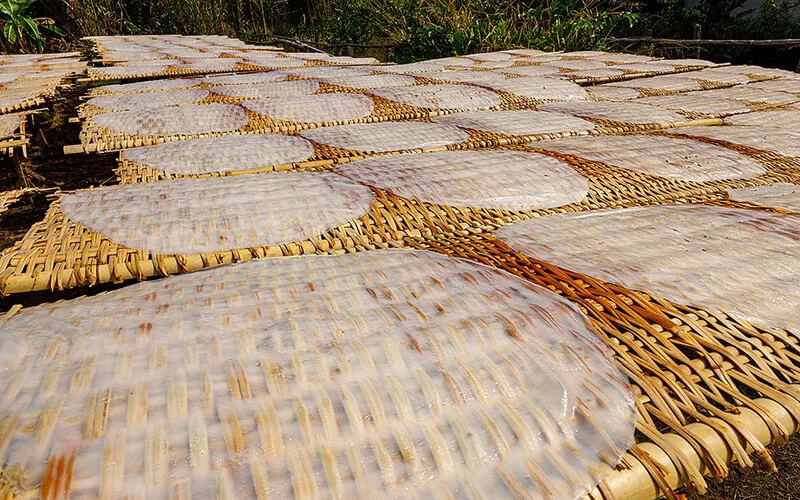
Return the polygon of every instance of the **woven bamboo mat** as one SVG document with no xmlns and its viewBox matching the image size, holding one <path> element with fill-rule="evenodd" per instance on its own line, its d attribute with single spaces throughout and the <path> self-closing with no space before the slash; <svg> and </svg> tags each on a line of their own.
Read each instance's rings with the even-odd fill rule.
<svg viewBox="0 0 800 500">
<path fill-rule="evenodd" d="M 583 201 L 552 209 L 515 211 L 435 205 L 399 197 L 378 189 L 374 190 L 375 201 L 370 212 L 356 221 L 327 232 L 322 236 L 291 244 L 187 256 L 151 255 L 140 250 L 121 247 L 101 235 L 65 218 L 57 202 L 53 204 L 43 221 L 34 225 L 25 237 L 3 253 L 0 259 L 0 286 L 5 294 L 38 289 L 80 286 L 92 283 L 138 279 L 198 269 L 224 262 L 267 256 L 350 251 L 394 245 L 408 235 L 426 235 L 475 228 L 493 227 L 515 221 L 548 214 L 656 204 L 691 200 L 700 201 L 724 197 L 725 189 L 753 187 L 783 182 L 798 182 L 798 160 L 739 146 L 738 151 L 756 161 L 766 172 L 751 178 L 693 182 L 665 178 L 538 148 L 534 144 L 529 148 L 519 146 L 512 149 L 546 153 L 567 163 L 589 180 L 589 192 Z"/>
<path fill-rule="evenodd" d="M 757 459 L 774 468 L 761 436 L 757 438 L 744 423 L 744 416 L 768 425 L 767 443 L 783 443 L 790 431 L 764 398 L 771 399 L 793 414 L 798 411 L 796 382 L 800 373 L 797 339 L 786 331 L 761 328 L 721 313 L 667 301 L 660 297 L 635 291 L 522 255 L 490 235 L 464 232 L 406 239 L 405 243 L 413 248 L 432 250 L 498 267 L 547 287 L 579 305 L 611 347 L 638 395 L 637 412 L 638 444 L 633 446 L 622 462 L 595 491 L 595 498 L 652 497 L 673 494 L 678 485 L 698 492 L 705 489 L 704 473 L 721 480 L 728 476 L 727 460 L 734 459 L 744 466 L 752 465 L 747 450 L 755 450 Z M 625 473 L 635 469 L 644 479 L 627 484 Z M 726 450 L 712 443 L 724 443 Z M 755 400 L 754 393 L 764 396 Z"/>
<path fill-rule="evenodd" d="M 36 191 L 36 189 L 32 188 L 24 188 L 16 190 L 4 191 L 0 192 L 0 215 L 4 212 L 23 195 L 29 192 Z"/>
</svg>

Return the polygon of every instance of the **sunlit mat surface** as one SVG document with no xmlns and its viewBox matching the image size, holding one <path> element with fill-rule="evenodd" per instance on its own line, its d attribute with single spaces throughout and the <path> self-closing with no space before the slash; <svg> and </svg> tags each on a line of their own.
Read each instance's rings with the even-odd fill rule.
<svg viewBox="0 0 800 500">
<path fill-rule="evenodd" d="M 66 78 L 83 72 L 86 67 L 86 63 L 79 60 L 73 52 L 69 54 L 34 54 L 4 55 L 0 56 L 0 113 L 9 113 L 14 111 L 32 108 L 44 104 L 46 99 L 53 95 L 56 89 Z"/>
<path fill-rule="evenodd" d="M 213 94 L 200 104 L 180 104 L 155 109 L 186 117 L 189 108 L 244 109 L 249 124 L 230 132 L 205 132 L 173 135 L 151 135 L 156 145 L 122 151 L 118 179 L 136 190 L 133 199 L 155 201 L 136 217 L 166 217 L 183 227 L 203 227 L 202 219 L 221 232 L 234 228 L 221 193 L 209 193 L 209 208 L 202 211 L 159 203 L 174 196 L 175 178 L 218 177 L 242 180 L 312 172 L 356 182 L 372 196 L 367 212 L 328 229 L 298 224 L 293 241 L 185 254 L 155 253 L 139 242 L 121 243 L 118 217 L 94 217 L 99 233 L 64 215 L 72 195 L 83 199 L 94 214 L 122 204 L 105 202 L 102 189 L 62 195 L 22 240 L 0 255 L 0 289 L 5 293 L 68 287 L 186 273 L 229 262 L 294 255 L 298 262 L 330 258 L 318 254 L 370 256 L 390 247 L 424 249 L 493 266 L 550 289 L 576 305 L 588 317 L 622 373 L 631 380 L 636 410 L 636 441 L 617 466 L 613 455 L 603 458 L 586 478 L 588 487 L 604 475 L 592 498 L 654 498 L 682 487 L 703 491 L 707 475 L 726 477 L 730 459 L 750 466 L 749 449 L 769 468 L 771 460 L 763 445 L 781 441 L 796 428 L 790 416 L 800 413 L 800 393 L 791 382 L 800 379 L 800 357 L 790 303 L 775 299 L 797 273 L 793 247 L 776 245 L 792 231 L 763 221 L 795 216 L 784 202 L 800 180 L 789 128 L 723 124 L 728 115 L 789 118 L 797 99 L 788 73 L 754 67 L 715 67 L 698 60 L 671 61 L 596 52 L 555 54 L 521 51 L 447 58 L 401 66 L 343 68 L 321 65 L 194 79 L 199 83 L 125 87 L 95 96 L 205 90 Z M 641 268 L 649 281 L 620 281 L 621 272 L 600 273 L 572 259 L 530 257 L 522 247 L 509 247 L 493 234 L 528 230 L 531 224 L 557 225 L 547 236 L 557 237 L 561 219 L 666 209 L 735 214 L 727 219 L 747 222 L 736 240 L 737 261 L 715 267 L 704 250 L 722 247 L 727 240 L 702 241 L 683 218 L 655 217 L 688 241 L 659 245 L 630 223 L 605 232 L 607 244 L 630 242 L 630 258 L 647 251 L 656 256 Z M 267 119 L 245 106 L 266 108 L 273 99 L 296 116 L 313 116 L 315 100 L 340 95 L 371 99 L 382 123 L 282 122 L 267 135 L 253 135 Z M 253 496 L 236 488 L 277 488 L 266 462 L 244 461 L 245 476 L 222 467 L 191 481 L 194 487 Z M 278 468 L 293 478 L 315 476 L 315 482 L 292 481 L 291 492 L 334 491 L 355 475 L 329 475 L 325 464 L 342 464 L 338 454 L 331 463 L 300 458 Z M 234 404 L 233 411 L 202 418 L 219 420 L 213 442 L 258 455 L 258 423 L 249 427 Z M 406 439 L 392 429 L 398 452 L 377 465 L 383 479 L 389 465 L 419 472 L 418 464 L 440 464 L 430 440 Z M 498 94 L 502 103 L 489 109 L 450 109 L 450 92 L 423 94 L 441 100 L 442 108 L 423 108 L 404 102 L 428 85 L 432 90 L 458 88 L 470 95 Z M 544 486 L 562 498 L 542 477 L 538 461 L 523 464 L 522 476 L 494 469 L 506 489 L 499 497 Z M 554 103 L 491 89 L 514 80 L 542 82 L 566 90 Z M 171 430 L 150 420 L 127 444 L 172 448 Z M 278 219 L 281 198 L 270 194 L 240 213 L 261 225 Z M 249 89 L 299 81 L 315 93 L 258 99 Z M 659 263 L 686 270 L 677 293 L 651 285 Z M 225 371 L 224 390 L 254 391 L 248 364 Z M 751 260 L 746 244 L 785 253 L 785 269 L 769 269 L 769 259 Z M 17 467 L 0 475 L 0 487 L 31 493 Z M 120 134 L 108 142 L 110 149 L 145 145 L 149 136 Z M 241 297 L 204 303 L 203 313 L 231 312 L 243 302 Z M 421 315 L 387 307 L 382 321 L 412 321 Z M 160 463 L 156 453 L 135 487 L 146 490 Z M 377 299 L 399 300 L 391 287 L 371 287 Z M 359 285 L 351 273 L 330 278 L 350 290 Z M 605 78 L 620 82 L 644 80 L 632 86 L 588 86 Z M 462 288 L 443 283 L 443 297 L 460 298 Z M 461 273 L 471 292 L 487 280 Z M 574 468 L 561 461 L 556 474 L 577 479 Z M 334 300 L 325 306 L 352 311 L 356 303 Z M 389 281 L 397 274 L 386 264 L 374 274 Z M 311 289 L 306 282 L 285 292 L 293 298 Z M 306 415 L 313 426 L 314 415 L 295 405 L 284 414 Z M 327 199 L 309 194 L 309 204 L 324 210 Z M 57 455 L 52 470 L 69 463 L 69 455 Z M 331 333 L 322 327 L 303 337 L 313 339 Z M 414 78 L 414 85 L 395 85 L 397 76 Z M 512 436 L 500 427 L 482 436 Z M 298 220 L 312 213 L 297 203 Z M 226 95 L 213 88 L 242 86 Z M 171 242 L 169 231 L 158 230 L 160 240 Z M 238 190 L 226 189 L 223 194 L 236 199 Z M 644 79 L 663 72 L 671 79 Z M 508 338 L 515 338 L 514 328 L 504 325 Z M 432 458 L 423 460 L 422 450 L 430 449 Z M 583 100 L 571 101 L 577 87 Z M 608 102 L 640 98 L 634 103 Z M 417 336 L 406 345 L 421 345 Z"/>
</svg>

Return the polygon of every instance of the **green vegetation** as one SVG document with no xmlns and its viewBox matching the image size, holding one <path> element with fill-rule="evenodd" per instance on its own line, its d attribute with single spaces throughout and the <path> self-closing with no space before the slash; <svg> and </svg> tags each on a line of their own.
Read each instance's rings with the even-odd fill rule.
<svg viewBox="0 0 800 500">
<path fill-rule="evenodd" d="M 43 51 L 44 43 L 44 36 L 65 36 L 64 32 L 54 24 L 52 19 L 45 17 L 32 17 L 30 12 L 31 6 L 36 0 L 0 0 L 0 25 L 2 29 L 3 51 L 7 53 L 15 49 L 20 49 L 24 52 L 34 48 L 39 51 Z"/>
</svg>

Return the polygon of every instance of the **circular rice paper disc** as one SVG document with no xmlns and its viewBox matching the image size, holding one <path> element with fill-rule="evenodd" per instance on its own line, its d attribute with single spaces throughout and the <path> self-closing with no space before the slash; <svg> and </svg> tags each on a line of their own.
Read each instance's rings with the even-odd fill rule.
<svg viewBox="0 0 800 500">
<path fill-rule="evenodd" d="M 222 177 L 180 179 L 137 185 L 124 185 L 75 193 L 64 197 L 60 208 L 69 219 L 105 236 L 114 243 L 159 254 L 193 254 L 259 246 L 271 246 L 308 239 L 369 212 L 372 196 L 369 189 L 331 173 L 303 172 L 274 172 L 276 173 Z"/>
<path fill-rule="evenodd" d="M 249 122 L 249 118 L 243 108 L 239 106 L 226 104 L 208 104 L 204 105 L 152 109 L 145 112 L 139 111 L 127 111 L 107 113 L 94 116 L 89 120 L 92 124 L 115 132 L 136 135 L 155 135 L 166 136 L 232 132 L 244 126 Z"/>
<path fill-rule="evenodd" d="M 650 292 L 677 303 L 694 305 L 730 315 L 757 325 L 800 332 L 800 287 L 795 286 L 800 278 L 800 215 L 786 215 L 746 209 L 696 205 L 664 205 L 541 217 L 503 227 L 494 234 L 514 249 L 534 258 L 626 287 Z"/>
<path fill-rule="evenodd" d="M 470 129 L 509 135 L 527 135 L 565 133 L 595 129 L 595 125 L 591 122 L 565 114 L 528 110 L 485 110 L 483 111 L 469 111 L 439 116 L 432 119 L 436 123 L 455 125 L 465 129 Z"/>
<path fill-rule="evenodd" d="M 87 104 L 111 111 L 136 110 L 140 110 L 189 104 L 193 104 L 206 98 L 209 94 L 209 90 L 195 89 L 187 89 L 185 90 L 172 90 L 156 92 L 144 92 L 129 94 L 95 97 L 87 101 Z"/>
<path fill-rule="evenodd" d="M 173 79 L 169 80 L 155 80 L 123 84 L 105 85 L 97 89 L 108 93 L 127 94 L 125 93 L 146 92 L 168 90 L 175 90 L 187 88 L 194 86 L 201 82 L 196 80 L 184 79 Z"/>
<path fill-rule="evenodd" d="M 399 196 L 442 205 L 487 208 L 506 210 L 536 210 L 580 202 L 588 192 L 588 181 L 570 166 L 554 158 L 542 154 L 513 151 L 446 151 L 439 152 L 376 156 L 337 167 L 337 172 L 354 181 L 386 190 Z"/>
<path fill-rule="evenodd" d="M 468 139 L 468 134 L 455 126 L 418 122 L 384 122 L 382 123 L 353 124 L 307 130 L 302 131 L 300 135 L 315 142 L 346 149 L 370 152 L 388 152 L 439 147 L 462 142 Z"/>
<path fill-rule="evenodd" d="M 572 102 L 559 102 L 547 103 L 537 107 L 542 110 L 570 114 L 581 117 L 636 124 L 663 123 L 670 123 L 687 121 L 684 117 L 672 111 L 645 104 L 626 102 L 605 102 L 576 101 Z"/>
<path fill-rule="evenodd" d="M 574 83 L 553 78 L 541 77 L 523 77 L 517 78 L 509 79 L 501 83 L 491 85 L 491 88 L 516 95 L 533 99 L 546 100 L 566 101 L 585 100 L 587 95 L 586 91 L 581 87 Z"/>
<path fill-rule="evenodd" d="M 694 136 L 713 138 L 765 151 L 769 151 L 789 156 L 800 157 L 800 133 L 783 129 L 759 126 L 710 126 L 708 127 L 689 127 L 672 130 L 672 132 Z"/>
<path fill-rule="evenodd" d="M 632 135 L 634 136 L 607 136 L 566 138 L 553 141 L 541 141 L 536 144 L 537 148 L 569 154 L 582 158 L 665 178 L 702 182 L 730 179 L 743 179 L 756 177 L 767 172 L 757 161 L 744 155 L 723 147 L 688 139 L 665 137 Z"/>
<path fill-rule="evenodd" d="M 423 85 L 407 87 L 397 87 L 372 90 L 371 94 L 393 101 L 417 107 L 429 109 L 463 109 L 488 108 L 501 105 L 502 101 L 499 95 L 492 91 L 473 86 L 452 84 L 443 84 L 439 85 Z"/>
<path fill-rule="evenodd" d="M 374 103 L 371 97 L 355 94 L 320 94 L 320 95 L 274 98 L 259 100 L 245 101 L 242 106 L 258 114 L 277 120 L 306 123 L 326 123 L 343 122 L 361 119 L 370 116 L 374 110 Z"/>
<path fill-rule="evenodd" d="M 283 97 L 305 95 L 313 94 L 319 90 L 319 83 L 311 80 L 301 80 L 297 81 L 293 81 L 258 84 L 248 84 L 216 86 L 211 91 L 216 94 L 237 97 L 262 99 L 276 97 Z"/>
<path fill-rule="evenodd" d="M 176 489 L 200 497 L 256 498 L 261 493 L 280 498 L 306 496 L 358 498 L 377 493 L 387 498 L 462 497 L 503 498 L 512 496 L 582 498 L 634 442 L 635 406 L 628 382 L 611 357 L 611 352 L 577 308 L 548 290 L 499 270 L 429 252 L 394 249 L 335 256 L 262 259 L 135 285 L 104 294 L 23 310 L 5 323 L 0 352 L 3 386 L 16 388 L 0 394 L 0 416 L 6 435 L 3 460 L 8 470 L 22 469 L 26 482 L 66 497 L 170 496 Z"/>
<path fill-rule="evenodd" d="M 800 213 L 800 185 L 785 183 L 775 183 L 775 184 L 750 188 L 728 189 L 729 198 L 735 201 L 754 203 L 765 206 L 780 208 Z"/>
<path fill-rule="evenodd" d="M 178 141 L 124 150 L 120 155 L 125 160 L 173 174 L 185 175 L 213 173 L 252 169 L 306 161 L 314 155 L 313 145 L 308 141 L 299 137 L 271 134 L 269 135 L 234 135 Z"/>
</svg>

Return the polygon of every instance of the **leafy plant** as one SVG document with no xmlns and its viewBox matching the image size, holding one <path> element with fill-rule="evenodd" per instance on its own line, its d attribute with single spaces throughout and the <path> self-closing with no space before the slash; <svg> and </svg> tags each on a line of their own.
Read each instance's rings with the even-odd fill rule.
<svg viewBox="0 0 800 500">
<path fill-rule="evenodd" d="M 65 32 L 55 25 L 52 19 L 45 17 L 32 17 L 29 11 L 31 6 L 36 0 L 0 0 L 0 22 L 4 40 L 12 46 L 19 44 L 24 51 L 30 44 L 41 52 L 44 47 L 44 36 L 66 36 Z"/>
</svg>

